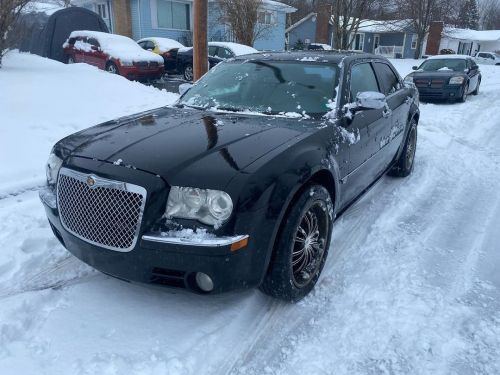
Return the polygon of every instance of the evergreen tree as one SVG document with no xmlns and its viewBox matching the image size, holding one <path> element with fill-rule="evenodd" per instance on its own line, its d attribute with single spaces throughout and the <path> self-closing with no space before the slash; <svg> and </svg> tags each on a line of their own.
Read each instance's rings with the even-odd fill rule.
<svg viewBox="0 0 500 375">
<path fill-rule="evenodd" d="M 465 0 L 462 5 L 458 16 L 457 25 L 460 27 L 464 28 L 477 30 L 479 23 L 479 13 L 477 4 L 477 0 Z"/>
</svg>

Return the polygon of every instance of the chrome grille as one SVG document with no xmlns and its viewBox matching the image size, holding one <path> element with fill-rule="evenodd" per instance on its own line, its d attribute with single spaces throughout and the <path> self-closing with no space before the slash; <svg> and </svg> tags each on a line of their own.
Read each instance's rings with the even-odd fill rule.
<svg viewBox="0 0 500 375">
<path fill-rule="evenodd" d="M 124 252 L 132 250 L 137 241 L 146 198 L 146 190 L 139 186 L 86 174 L 64 168 L 59 172 L 57 192 L 58 207 L 62 224 L 70 232 L 84 241 L 109 249 Z"/>
</svg>

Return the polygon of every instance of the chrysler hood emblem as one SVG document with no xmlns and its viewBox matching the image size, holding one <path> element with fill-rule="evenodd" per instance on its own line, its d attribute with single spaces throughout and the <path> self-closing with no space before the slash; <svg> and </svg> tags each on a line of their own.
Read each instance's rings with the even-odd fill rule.
<svg viewBox="0 0 500 375">
<path fill-rule="evenodd" d="M 94 186 L 96 181 L 95 180 L 92 176 L 88 176 L 86 181 L 87 185 L 87 186 L 92 187 Z"/>
</svg>

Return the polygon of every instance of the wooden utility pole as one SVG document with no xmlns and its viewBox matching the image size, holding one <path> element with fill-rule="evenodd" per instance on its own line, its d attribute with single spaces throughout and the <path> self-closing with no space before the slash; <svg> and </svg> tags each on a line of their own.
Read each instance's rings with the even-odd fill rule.
<svg viewBox="0 0 500 375">
<path fill-rule="evenodd" d="M 207 38 L 208 30 L 208 0 L 194 0 L 193 17 L 194 26 L 193 29 L 193 64 L 194 82 L 203 76 L 208 70 L 208 42 Z"/>
</svg>

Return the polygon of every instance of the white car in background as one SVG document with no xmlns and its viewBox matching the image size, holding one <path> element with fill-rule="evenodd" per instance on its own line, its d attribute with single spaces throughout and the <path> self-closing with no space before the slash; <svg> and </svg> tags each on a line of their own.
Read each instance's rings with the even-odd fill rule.
<svg viewBox="0 0 500 375">
<path fill-rule="evenodd" d="M 500 54 L 493 52 L 478 52 L 475 57 L 475 59 L 477 63 L 493 65 L 500 65 Z"/>
</svg>

